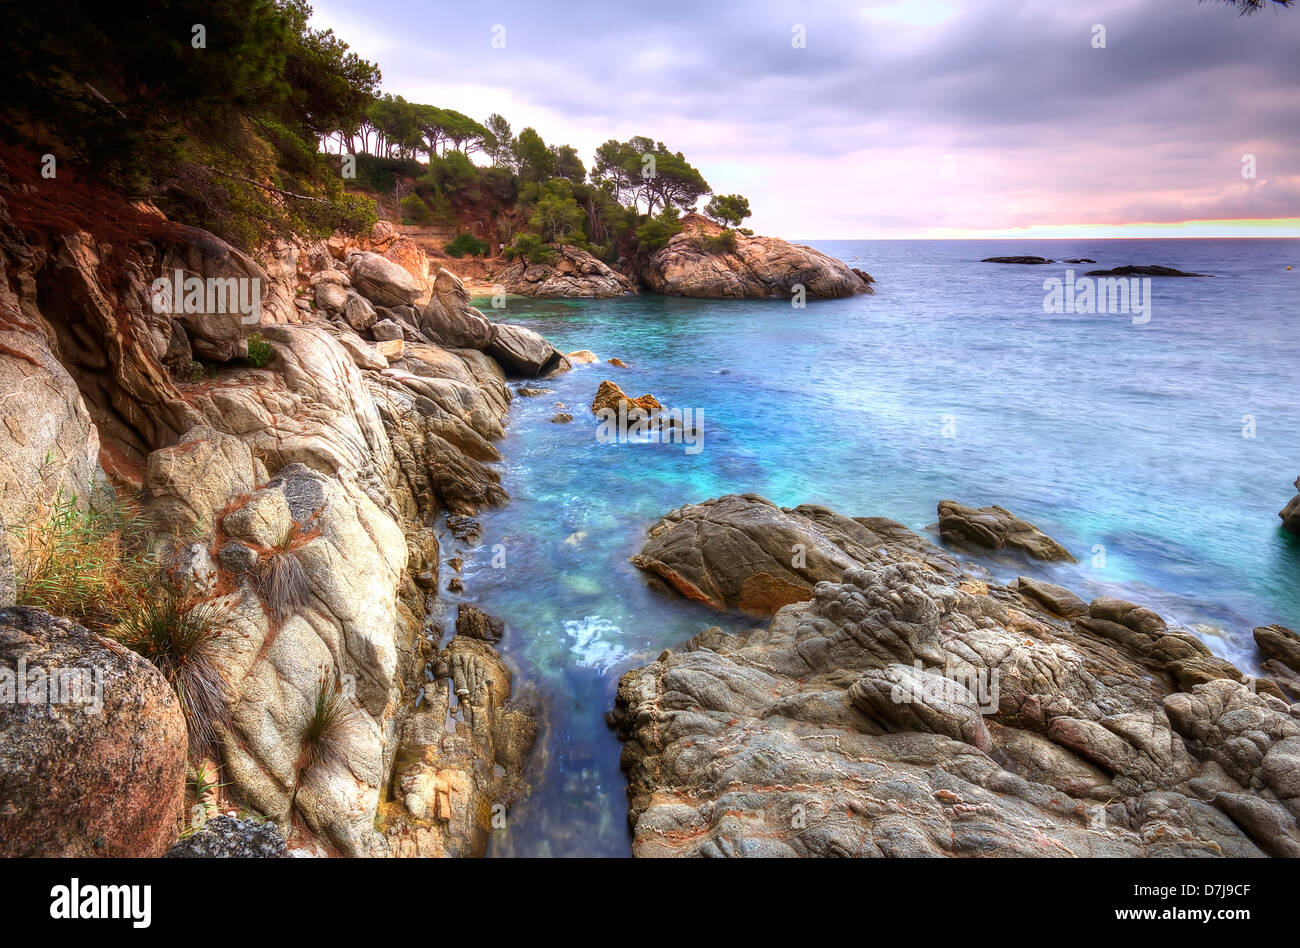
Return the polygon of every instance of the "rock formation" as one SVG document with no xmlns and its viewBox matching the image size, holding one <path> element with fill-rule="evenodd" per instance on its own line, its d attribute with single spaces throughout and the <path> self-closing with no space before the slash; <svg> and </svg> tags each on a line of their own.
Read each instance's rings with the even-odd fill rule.
<svg viewBox="0 0 1300 948">
<path fill-rule="evenodd" d="M 280 858 L 286 856 L 286 844 L 275 823 L 270 821 L 261 822 L 250 819 L 241 820 L 230 816 L 220 815 L 207 820 L 202 829 L 177 843 L 165 854 L 169 858 Z"/>
<path fill-rule="evenodd" d="M 508 293 L 532 297 L 586 298 L 612 298 L 633 295 L 638 292 L 636 283 L 625 275 L 611 268 L 584 250 L 571 246 L 562 246 L 556 250 L 556 259 L 549 263 L 529 263 L 522 259 L 517 259 L 496 273 L 493 277 Z"/>
<path fill-rule="evenodd" d="M 529 709 L 512 704 L 510 678 L 489 644 L 460 634 L 440 651 L 437 627 L 424 627 L 439 588 L 439 516 L 467 516 L 507 499 L 494 464 L 510 395 L 506 375 L 560 370 L 568 362 L 537 334 L 485 321 L 455 277 L 441 270 L 430 280 L 424 252 L 380 224 L 368 238 L 286 243 L 253 260 L 198 229 L 160 229 L 131 246 L 115 245 L 89 234 L 17 230 L 0 205 L 0 367 L 8 397 L 0 433 L 0 517 L 21 525 L 61 490 L 87 504 L 110 488 L 142 498 L 155 552 L 175 583 L 211 604 L 226 625 L 218 640 L 228 715 L 218 723 L 221 778 L 231 798 L 276 822 L 297 850 L 355 855 L 401 852 L 481 854 L 487 841 L 482 814 L 512 801 L 535 730 Z M 167 267 L 201 279 L 240 274 L 261 284 L 260 314 L 173 314 L 150 306 L 149 285 Z M 349 723 L 332 755 L 303 767 L 303 732 L 323 683 L 332 683 L 349 707 Z M 55 749 L 29 716 L 8 732 L 13 746 L 33 749 L 33 767 L 56 766 Z M 452 790 L 421 809 L 420 792 L 398 790 L 416 762 Z M 156 780 L 151 801 L 122 797 L 121 821 L 142 819 L 175 802 Z M 134 845 L 160 855 L 175 837 L 170 817 L 162 830 L 136 831 Z M 118 727 L 160 728 L 170 719 L 161 711 L 148 721 L 123 714 Z M 255 331 L 270 358 L 259 368 L 247 360 Z M 77 841 L 49 837 L 42 851 L 80 852 Z M 53 621 L 32 634 L 47 649 L 61 626 Z M 123 763 L 119 783 L 134 780 L 133 764 Z"/>
<path fill-rule="evenodd" d="M 1283 527 L 1294 533 L 1300 534 L 1300 493 L 1299 493 L 1290 500 L 1279 514 Z M 1297 478 L 1294 485 L 1299 492 L 1300 490 L 1300 478 Z"/>
<path fill-rule="evenodd" d="M 675 588 L 712 604 L 781 606 L 767 626 L 732 636 L 715 627 L 622 677 L 611 721 L 623 746 L 636 855 L 1057 856 L 1243 856 L 1300 854 L 1300 707 L 1287 705 L 1273 681 L 1249 682 L 1190 634 L 1171 628 L 1152 611 L 1115 599 L 1095 599 L 1081 615 L 1074 598 L 1048 589 L 1008 588 L 989 582 L 924 539 L 889 521 L 844 517 L 821 508 L 780 509 L 751 494 L 682 508 L 651 529 L 652 560 Z M 794 543 L 804 547 L 803 565 L 788 565 Z"/>
<path fill-rule="evenodd" d="M 591 411 L 595 414 L 605 411 L 610 411 L 633 418 L 652 415 L 662 410 L 662 406 L 654 396 L 647 393 L 635 399 L 625 394 L 616 383 L 608 380 L 602 380 L 591 405 Z"/>
<path fill-rule="evenodd" d="M 944 540 L 956 544 L 970 544 L 992 550 L 1009 549 L 1039 560 L 1074 562 L 1074 557 L 1063 547 L 1032 524 L 999 506 L 971 508 L 950 500 L 943 500 L 938 503 L 939 529 Z"/>
<path fill-rule="evenodd" d="M 683 229 L 665 247 L 653 253 L 639 270 L 641 283 L 654 292 L 689 297 L 791 300 L 798 287 L 802 287 L 808 299 L 838 298 L 873 292 L 869 276 L 809 247 L 769 237 L 751 237 L 734 232 L 734 250 L 712 246 L 709 242 L 718 238 L 723 229 L 696 213 L 682 217 Z"/>
</svg>

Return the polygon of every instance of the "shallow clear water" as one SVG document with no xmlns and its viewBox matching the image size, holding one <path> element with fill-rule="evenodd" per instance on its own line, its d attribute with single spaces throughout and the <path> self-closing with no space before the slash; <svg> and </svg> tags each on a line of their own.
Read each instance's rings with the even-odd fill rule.
<svg viewBox="0 0 1300 948">
<path fill-rule="evenodd" d="M 542 384 L 554 394 L 515 400 L 503 449 L 510 506 L 483 515 L 483 543 L 467 560 L 465 581 L 471 596 L 509 625 L 502 648 L 522 687 L 545 705 L 547 721 L 534 762 L 535 787 L 493 839 L 493 855 L 622 855 L 630 852 L 619 745 L 603 723 L 621 673 L 713 624 L 744 629 L 752 620 L 716 615 L 653 587 L 630 563 L 646 527 L 675 506 L 731 492 L 755 491 L 782 505 L 820 502 L 852 516 L 886 516 L 925 531 L 940 499 L 1004 506 L 1039 525 L 1079 557 L 1077 567 L 981 560 L 1002 580 L 1023 573 L 1053 579 L 1086 596 L 1117 591 L 1195 629 L 1216 653 L 1253 667 L 1252 627 L 1273 622 L 1300 626 L 1300 540 L 1280 530 L 1278 516 L 1300 468 L 1300 243 L 1295 240 L 1170 240 L 1162 241 L 814 241 L 816 247 L 874 275 L 877 295 L 814 303 L 701 301 L 648 296 L 616 301 L 511 301 L 501 318 L 531 326 L 566 351 L 584 347 L 628 362 L 628 370 L 593 364 Z M 1213 279 L 1154 279 L 1151 321 L 1141 326 L 1122 315 L 1045 315 L 1043 280 L 1071 267 L 980 264 L 981 257 L 1016 254 L 1094 258 L 1098 267 L 1155 263 L 1214 275 Z M 665 406 L 703 411 L 703 451 L 689 456 L 681 445 L 599 444 L 588 405 L 601 379 L 613 378 L 631 395 L 653 392 Z M 558 401 L 575 416 L 572 424 L 550 424 Z M 1254 417 L 1255 437 L 1242 437 L 1246 414 Z M 496 544 L 506 564 L 492 565 Z"/>
</svg>

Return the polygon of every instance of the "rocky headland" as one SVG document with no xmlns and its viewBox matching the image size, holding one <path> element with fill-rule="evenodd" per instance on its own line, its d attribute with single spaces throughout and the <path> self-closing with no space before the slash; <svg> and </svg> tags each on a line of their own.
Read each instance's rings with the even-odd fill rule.
<svg viewBox="0 0 1300 948">
<path fill-rule="evenodd" d="M 534 264 L 518 260 L 495 272 L 494 278 L 508 293 L 536 297 L 609 298 L 632 295 L 641 291 L 685 297 L 736 299 L 791 299 L 801 286 L 807 299 L 830 299 L 872 293 L 872 277 L 812 248 L 771 237 L 751 236 L 725 229 L 699 214 L 689 213 L 681 218 L 682 230 L 657 251 L 620 262 L 620 269 L 611 268 L 583 250 L 569 246 L 559 248 L 555 262 Z"/>
<path fill-rule="evenodd" d="M 879 517 L 851 518 L 822 507 L 780 508 L 756 495 L 731 495 L 672 511 L 651 528 L 636 564 L 701 605 L 770 617 L 766 625 L 734 636 L 715 627 L 622 677 L 611 722 L 623 743 L 634 851 L 639 856 L 721 855 L 806 856 L 1300 856 L 1300 692 L 1294 688 L 1295 634 L 1275 626 L 1256 633 L 1278 670 L 1272 677 L 1250 678 L 1141 604 L 1105 597 L 1086 602 L 1067 589 L 1025 577 L 1007 587 L 898 523 Z M 1002 510 L 976 534 L 1027 535 Z"/>
</svg>

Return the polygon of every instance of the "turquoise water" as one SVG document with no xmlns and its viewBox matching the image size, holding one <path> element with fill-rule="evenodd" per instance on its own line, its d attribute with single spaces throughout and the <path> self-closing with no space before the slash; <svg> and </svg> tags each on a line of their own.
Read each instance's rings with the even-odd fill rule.
<svg viewBox="0 0 1300 948">
<path fill-rule="evenodd" d="M 700 301 L 647 296 L 615 301 L 511 301 L 502 318 L 531 326 L 565 350 L 584 348 L 628 362 L 628 370 L 593 364 L 544 383 L 554 394 L 515 400 L 503 449 L 510 506 L 484 514 L 482 545 L 466 562 L 467 592 L 509 626 L 502 650 L 519 679 L 546 707 L 545 727 L 534 763 L 535 789 L 493 838 L 493 855 L 627 855 L 630 851 L 620 747 L 604 724 L 620 674 L 713 624 L 740 630 L 753 621 L 710 613 L 656 588 L 628 562 L 648 525 L 675 506 L 731 492 L 756 491 L 785 506 L 814 501 L 854 516 L 886 515 L 921 531 L 933 524 L 939 499 L 1004 506 L 1035 522 L 1076 554 L 1079 565 L 1048 567 L 983 560 L 1001 580 L 1025 573 L 1056 580 L 1087 596 L 1118 591 L 1195 630 L 1216 653 L 1253 667 L 1252 627 L 1273 622 L 1300 627 L 1300 540 L 1280 530 L 1277 516 L 1300 472 L 1300 273 L 1300 242 L 1292 240 L 1171 240 L 1163 241 L 1004 241 L 814 242 L 816 247 L 876 276 L 877 295 L 814 303 Z M 1154 280 L 1151 321 L 1140 326 L 1124 315 L 1045 315 L 1043 280 L 1070 267 L 980 264 L 981 257 L 1014 254 L 1094 258 L 1098 266 L 1157 263 L 1210 274 L 1215 278 Z M 651 391 L 665 405 L 703 412 L 703 450 L 691 456 L 678 444 L 599 444 L 587 405 L 604 377 L 636 395 Z M 551 424 L 557 401 L 575 416 L 572 424 Z M 1247 414 L 1254 417 L 1254 438 L 1242 437 Z M 492 566 L 497 543 L 506 563 Z"/>
</svg>

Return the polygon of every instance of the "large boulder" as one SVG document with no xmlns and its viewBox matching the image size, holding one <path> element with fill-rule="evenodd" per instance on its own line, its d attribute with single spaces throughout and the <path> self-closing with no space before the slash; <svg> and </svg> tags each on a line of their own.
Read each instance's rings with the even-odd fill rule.
<svg viewBox="0 0 1300 948">
<path fill-rule="evenodd" d="M 377 306 L 392 307 L 414 304 L 420 298 L 422 290 L 418 282 L 408 271 L 398 264 L 377 253 L 362 251 L 356 251 L 348 256 L 350 280 L 359 292 Z"/>
<path fill-rule="evenodd" d="M 629 397 L 616 383 L 609 380 L 602 380 L 591 405 L 591 411 L 595 414 L 608 411 L 631 417 L 639 413 L 650 415 L 661 411 L 663 406 L 653 395 L 648 393 L 636 398 Z"/>
<path fill-rule="evenodd" d="M 273 310 L 265 301 L 274 290 L 272 278 L 259 263 L 219 238 L 198 229 L 191 229 L 185 242 L 168 247 L 162 256 L 160 272 L 155 275 L 172 282 L 178 269 L 187 277 L 197 277 L 212 286 L 214 281 L 221 281 L 228 290 L 234 286 L 233 296 L 225 304 L 226 312 L 209 312 L 206 295 L 201 312 L 194 312 L 191 306 L 182 306 L 173 298 L 169 312 L 183 326 L 193 353 L 201 358 L 219 362 L 227 362 L 247 354 L 247 338 L 259 325 L 264 309 Z M 244 297 L 253 302 L 247 311 L 241 311 Z M 234 306 L 235 297 L 241 300 L 241 306 Z M 253 291 L 254 286 L 257 290 L 255 302 Z"/>
<path fill-rule="evenodd" d="M 873 293 L 871 277 L 813 248 L 770 237 L 751 237 L 732 231 L 733 249 L 715 243 L 723 229 L 697 214 L 689 214 L 682 218 L 683 229 L 665 247 L 654 253 L 640 269 L 641 282 L 654 292 L 690 297 L 791 300 L 801 286 L 807 299 L 836 298 Z"/>
<path fill-rule="evenodd" d="M 1279 513 L 1283 527 L 1294 533 L 1300 534 L 1300 494 L 1296 494 Z M 1294 487 L 1300 492 L 1300 478 L 1296 479 Z"/>
<path fill-rule="evenodd" d="M 636 284 L 625 275 L 612 269 L 586 251 L 571 245 L 558 248 L 555 260 L 549 263 L 529 263 L 522 259 L 516 260 L 495 275 L 495 280 L 510 293 L 532 297 L 586 298 L 612 298 L 633 295 L 638 292 Z"/>
<path fill-rule="evenodd" d="M 195 426 L 175 445 L 152 452 L 148 459 L 144 486 L 155 524 L 180 531 L 192 530 L 211 531 L 220 510 L 233 498 L 252 490 L 254 483 L 253 457 L 249 446 L 238 438 L 205 426 Z"/>
<path fill-rule="evenodd" d="M 0 413 L 0 514 L 11 527 L 21 527 L 58 497 L 87 499 L 106 482 L 99 460 L 100 438 L 82 395 L 69 371 L 54 357 L 44 333 L 36 324 L 0 318 L 0 392 L 4 393 L 3 409 Z M 4 258 L 0 255 L 0 309 L 17 314 L 20 300 L 9 288 Z"/>
<path fill-rule="evenodd" d="M 143 658 L 72 623 L 34 608 L 0 609 L 0 802 L 0 856 L 161 856 L 172 845 L 183 806 L 187 742 L 186 724 L 178 697 L 159 671 Z"/>
<path fill-rule="evenodd" d="M 1074 562 L 1074 557 L 1062 546 L 1033 525 L 1000 506 L 971 508 L 950 500 L 945 500 L 938 503 L 939 529 L 943 540 L 958 544 L 971 544 L 990 550 L 1011 549 L 1038 560 Z"/>
<path fill-rule="evenodd" d="M 531 377 L 543 375 L 559 364 L 564 357 L 542 336 L 524 327 L 503 323 L 494 323 L 493 341 L 483 350 L 502 364 L 508 373 Z"/>
<path fill-rule="evenodd" d="M 847 567 L 879 562 L 884 548 L 900 559 L 920 561 L 954 576 L 961 570 L 953 558 L 899 524 L 883 518 L 848 518 L 816 504 L 784 509 L 755 494 L 729 495 L 672 510 L 648 530 L 646 541 L 631 563 L 661 579 L 682 596 L 720 610 L 737 609 L 751 614 L 770 615 L 786 604 L 810 600 L 818 583 L 837 581 Z"/>
<path fill-rule="evenodd" d="M 441 267 L 435 277 L 430 298 L 419 314 L 419 330 L 432 341 L 448 348 L 484 349 L 492 343 L 494 338 L 493 326 L 480 311 L 469 305 L 469 294 L 461 280 Z"/>
</svg>

